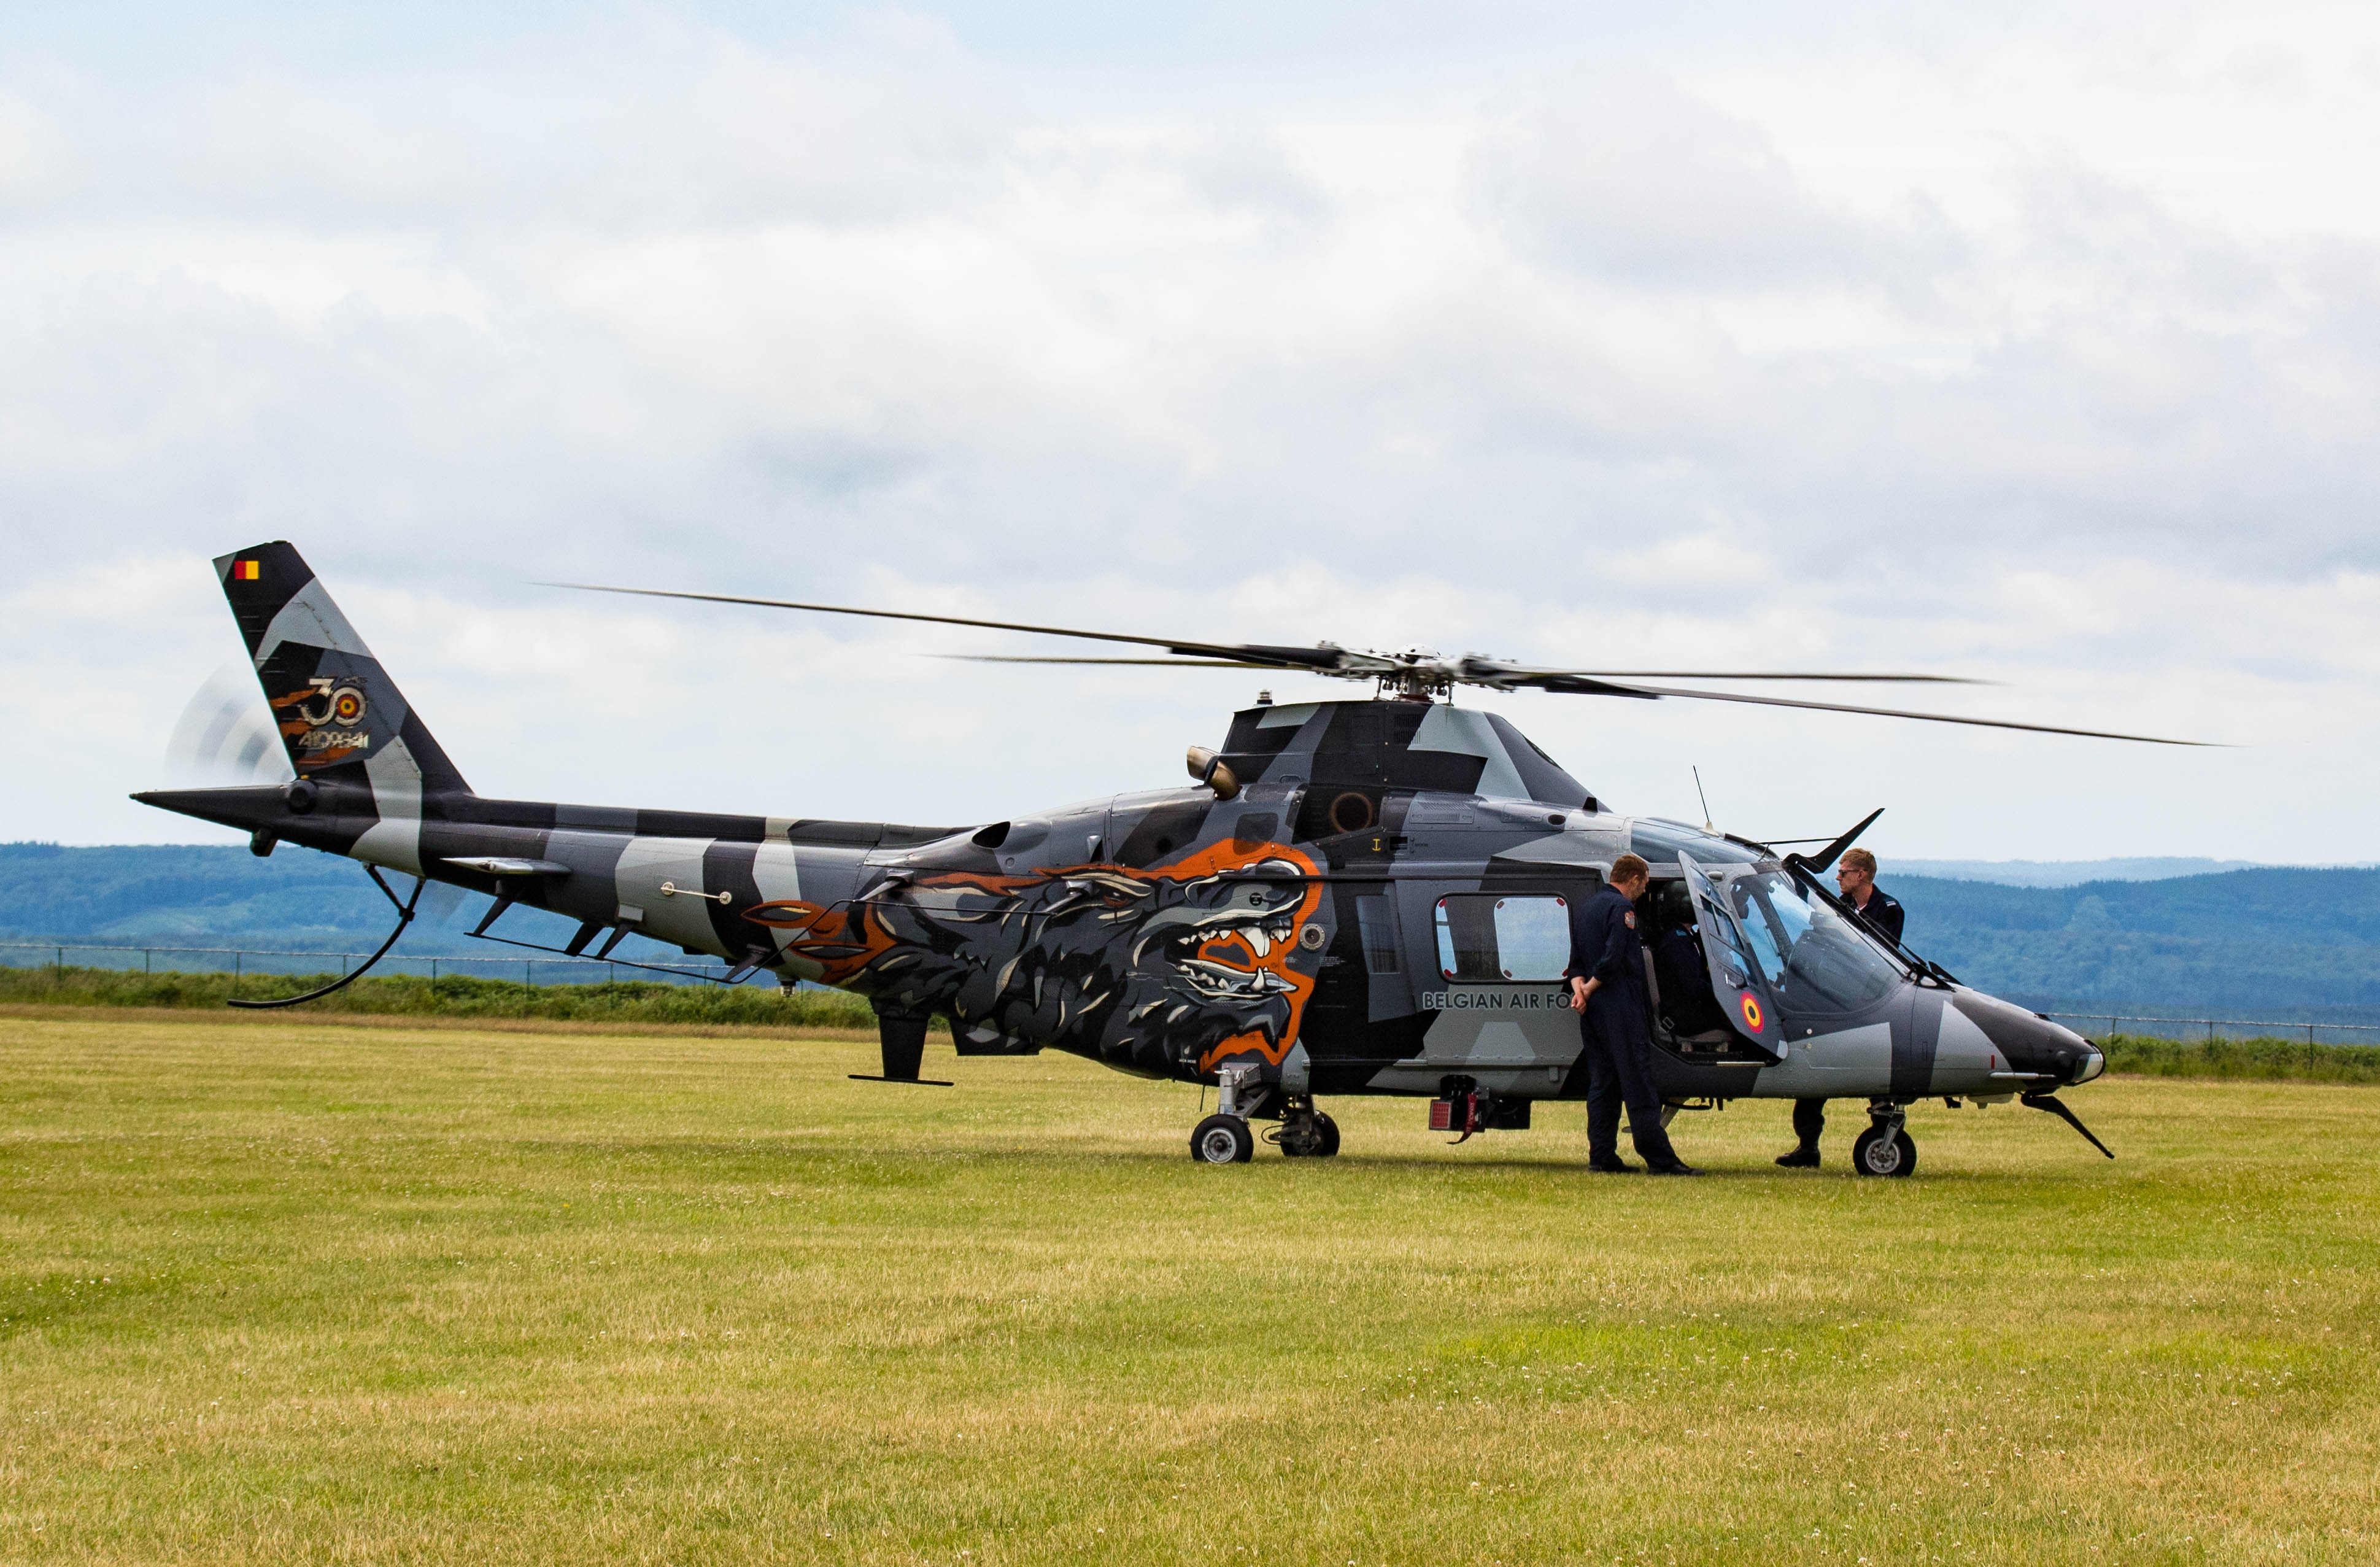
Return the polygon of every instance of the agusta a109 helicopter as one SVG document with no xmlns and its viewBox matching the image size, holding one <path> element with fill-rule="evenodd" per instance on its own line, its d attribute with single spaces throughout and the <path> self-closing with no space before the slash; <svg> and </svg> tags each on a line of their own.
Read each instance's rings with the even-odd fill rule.
<svg viewBox="0 0 2380 1567">
<path fill-rule="evenodd" d="M 1139 1076 L 1216 1085 L 1219 1108 L 1190 1138 L 1202 1162 L 1247 1160 L 1261 1120 L 1285 1156 L 1334 1155 L 1340 1132 L 1318 1102 L 1337 1094 L 1427 1099 L 1432 1126 L 1463 1134 L 1526 1128 L 1536 1101 L 1585 1096 L 1580 1028 L 1567 1003 L 1568 912 L 1629 851 L 1649 861 L 1657 1087 L 1671 1110 L 1747 1098 L 1866 1099 L 1871 1119 L 1852 1160 L 1864 1174 L 1908 1174 L 1916 1163 L 1903 1112 L 1919 1099 L 2022 1103 L 2058 1114 L 2091 1137 L 2055 1093 L 2102 1073 L 2103 1055 L 2078 1034 L 1981 992 L 1865 927 L 1817 879 L 1868 822 L 1810 856 L 1609 808 L 1500 716 L 1445 700 L 1461 685 L 1633 698 L 1677 696 L 2132 740 L 2146 737 L 1644 684 L 1651 676 L 1534 668 L 1479 658 L 1217 643 L 649 589 L 609 591 L 981 626 L 1142 645 L 1162 657 L 998 661 L 1184 664 L 1302 672 L 1375 683 L 1372 698 L 1257 706 L 1237 712 L 1220 748 L 1188 751 L 1193 784 L 958 829 L 508 801 L 476 795 L 292 546 L 272 541 L 215 561 L 295 775 L 285 785 L 143 792 L 143 803 L 249 832 L 260 856 L 283 841 L 360 860 L 400 911 L 384 955 L 431 881 L 491 895 L 479 937 L 519 906 L 554 911 L 580 922 L 561 953 L 606 956 L 631 931 L 728 961 L 735 982 L 762 971 L 864 994 L 880 1023 L 882 1081 L 918 1083 L 931 1019 L 946 1017 L 960 1055 L 1072 1052 Z M 1695 674 L 1701 679 L 1927 679 L 1923 676 Z M 401 903 L 382 870 L 418 879 Z"/>
</svg>

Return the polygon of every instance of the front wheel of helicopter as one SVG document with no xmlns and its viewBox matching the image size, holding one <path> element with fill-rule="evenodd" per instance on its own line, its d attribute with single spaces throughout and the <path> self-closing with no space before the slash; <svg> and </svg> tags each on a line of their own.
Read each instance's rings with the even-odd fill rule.
<svg viewBox="0 0 2380 1567">
<path fill-rule="evenodd" d="M 1191 1136 L 1190 1148 L 1193 1159 L 1202 1163 L 1223 1164 L 1251 1161 L 1256 1141 L 1246 1121 L 1239 1116 L 1217 1114 L 1208 1116 L 1199 1124 Z"/>
<path fill-rule="evenodd" d="M 1876 1125 L 1861 1133 L 1853 1144 L 1852 1162 L 1855 1172 L 1863 1176 L 1904 1178 L 1913 1174 L 1918 1161 L 1913 1141 L 1903 1128 Z"/>
</svg>

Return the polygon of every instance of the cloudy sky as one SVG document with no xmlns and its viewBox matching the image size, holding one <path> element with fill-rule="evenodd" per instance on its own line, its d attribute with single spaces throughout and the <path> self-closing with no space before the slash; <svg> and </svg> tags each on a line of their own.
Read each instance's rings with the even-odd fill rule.
<svg viewBox="0 0 2380 1567">
<path fill-rule="evenodd" d="M 207 558 L 272 537 L 298 543 L 482 794 L 955 824 L 1179 778 L 1184 745 L 1216 740 L 1263 675 L 971 666 L 922 654 L 1066 650 L 1014 637 L 581 596 L 534 585 L 556 578 L 784 596 L 1215 638 L 1465 650 L 1567 666 L 1924 669 L 2004 682 L 1895 703 L 2233 743 L 2196 752 L 1694 703 L 1484 697 L 1618 807 L 1698 820 L 1694 764 L 1722 827 L 1776 838 L 1828 832 L 1881 804 L 1884 855 L 2380 859 L 2379 632 L 2380 12 L 2283 5 L 1954 7 L 1488 5 L 584 6 L 452 5 L 13 7 L 0 30 L 0 505 L 10 561 L 0 627 L 1 838 L 200 841 L 209 831 L 123 800 L 164 776 L 165 739 L 190 692 L 237 650 Z M 1282 676 L 1281 700 L 1354 691 Z"/>
</svg>

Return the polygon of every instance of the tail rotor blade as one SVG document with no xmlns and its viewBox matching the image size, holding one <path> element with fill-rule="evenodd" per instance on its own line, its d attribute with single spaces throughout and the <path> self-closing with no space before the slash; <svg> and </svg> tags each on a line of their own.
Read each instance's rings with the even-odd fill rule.
<svg viewBox="0 0 2380 1567">
<path fill-rule="evenodd" d="M 226 664 L 210 674 L 191 696 L 169 738 L 163 763 L 166 784 L 176 787 L 213 787 L 283 784 L 294 778 L 279 732 L 251 671 L 239 664 Z"/>
</svg>

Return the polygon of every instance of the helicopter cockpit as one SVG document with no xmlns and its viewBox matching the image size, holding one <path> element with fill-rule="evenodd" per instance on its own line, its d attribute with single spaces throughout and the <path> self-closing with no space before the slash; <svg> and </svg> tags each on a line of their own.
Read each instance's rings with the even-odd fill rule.
<svg viewBox="0 0 2380 1567">
<path fill-rule="evenodd" d="M 1780 1010 L 1790 1015 L 1836 1015 L 1862 1012 L 1888 997 L 1908 974 L 1884 955 L 1875 939 L 1782 872 L 1755 870 L 1732 876 L 1723 886 L 1736 923 L 1750 947 L 1750 956 Z"/>
</svg>

